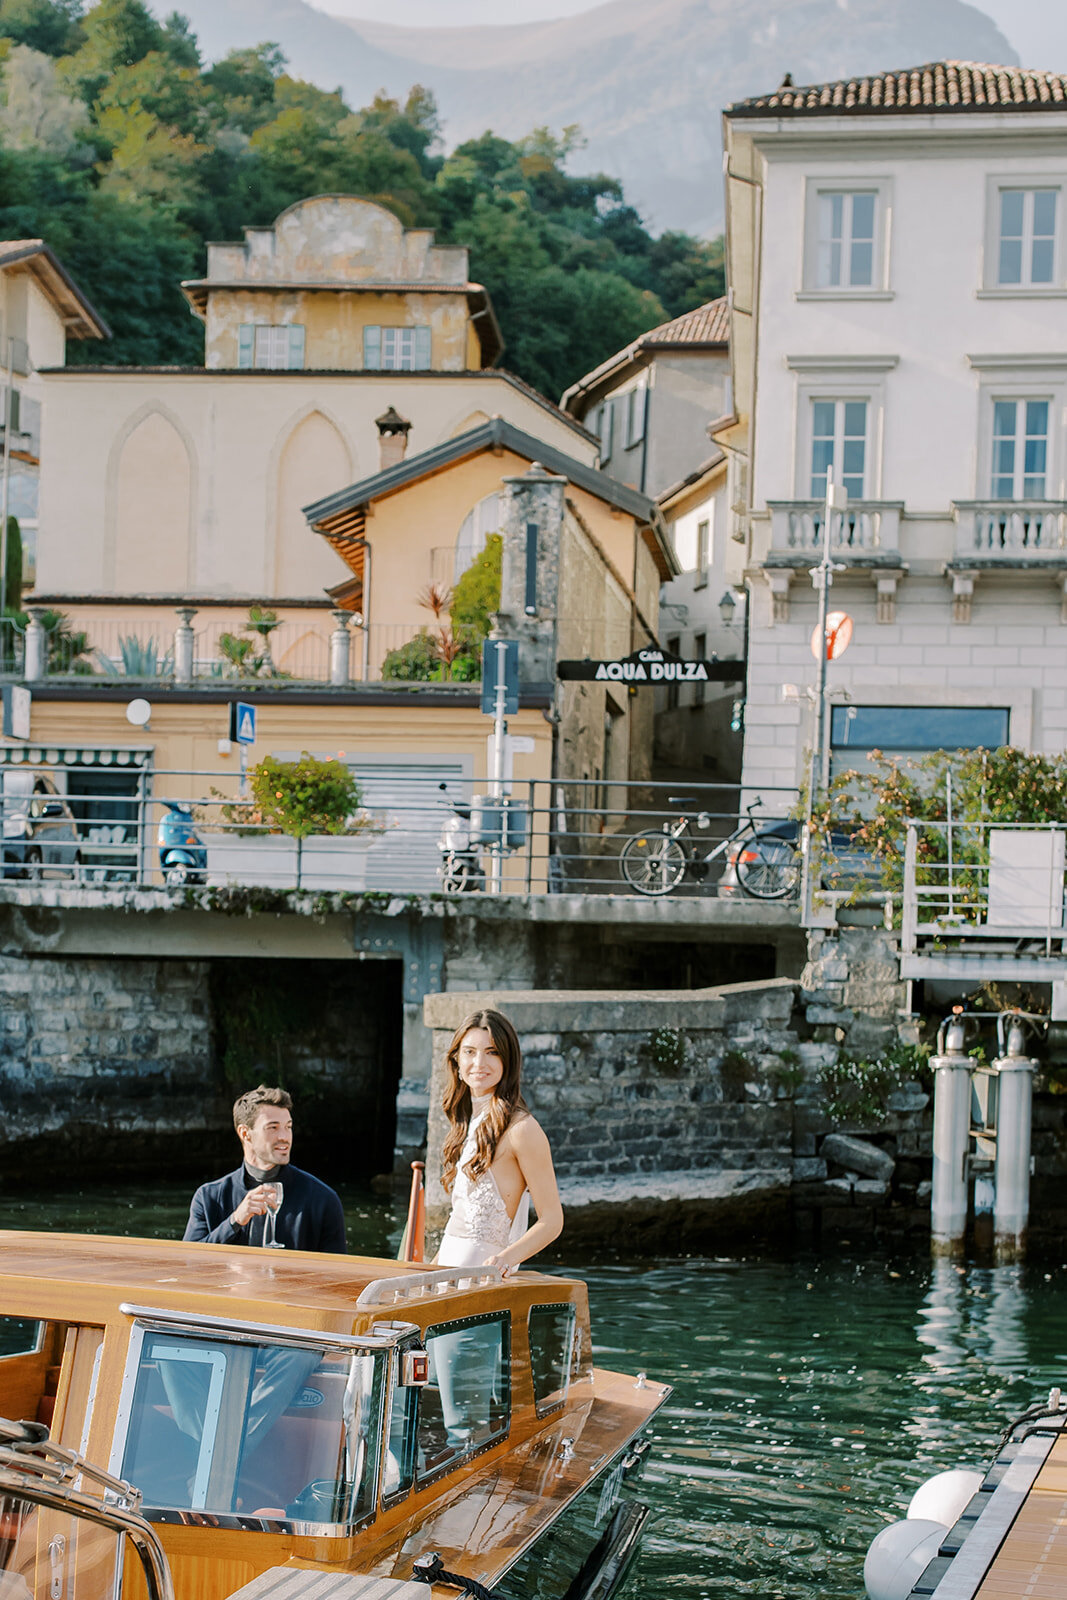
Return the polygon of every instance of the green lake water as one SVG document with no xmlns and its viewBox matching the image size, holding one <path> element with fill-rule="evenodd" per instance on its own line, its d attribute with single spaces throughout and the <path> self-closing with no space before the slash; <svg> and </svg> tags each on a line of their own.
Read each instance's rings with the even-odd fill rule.
<svg viewBox="0 0 1067 1600">
<path fill-rule="evenodd" d="M 856 1255 L 789 1259 L 583 1260 L 560 1254 L 551 1264 L 588 1280 L 597 1364 L 668 1381 L 675 1392 L 655 1424 L 656 1444 L 639 1493 L 654 1508 L 640 1557 L 625 1591 L 627 1600 L 717 1600 L 744 1595 L 770 1600 L 860 1600 L 865 1549 L 883 1523 L 902 1515 L 914 1489 L 934 1472 L 957 1465 L 984 1467 L 1006 1423 L 1055 1383 L 1067 1387 L 1067 1267 L 1046 1263 L 998 1269 Z M 158 1184 L 147 1189 L 104 1189 L 0 1197 L 0 1226 L 181 1236 L 190 1187 Z M 401 1203 L 343 1191 L 352 1249 L 395 1256 L 403 1219 Z"/>
</svg>

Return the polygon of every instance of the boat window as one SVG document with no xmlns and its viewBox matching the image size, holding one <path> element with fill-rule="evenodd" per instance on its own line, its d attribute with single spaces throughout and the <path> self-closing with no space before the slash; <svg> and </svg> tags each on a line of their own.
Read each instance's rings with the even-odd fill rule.
<svg viewBox="0 0 1067 1600">
<path fill-rule="evenodd" d="M 399 1381 L 403 1352 L 414 1347 L 417 1341 L 409 1341 L 398 1346 L 394 1354 L 393 1384 L 387 1424 L 386 1453 L 382 1479 L 381 1498 L 384 1505 L 393 1504 L 410 1490 L 415 1476 L 419 1387 L 402 1386 Z"/>
<path fill-rule="evenodd" d="M 532 1306 L 529 1316 L 529 1340 L 533 1386 L 537 1415 L 542 1416 L 565 1401 L 570 1383 L 575 1346 L 576 1312 L 573 1303 Z"/>
<path fill-rule="evenodd" d="M 0 1359 L 20 1355 L 34 1353 L 40 1348 L 43 1325 L 39 1322 L 28 1319 L 5 1316 L 0 1316 Z"/>
<path fill-rule="evenodd" d="M 192 1513 L 347 1528 L 372 1512 L 376 1488 L 384 1370 L 384 1353 L 324 1352 L 320 1349 L 251 1344 L 146 1331 L 142 1332 L 120 1474 L 139 1488 L 154 1520 L 181 1520 L 167 1513 Z"/>
<path fill-rule="evenodd" d="M 430 1383 L 420 1391 L 418 1438 L 418 1475 L 420 1483 L 447 1470 L 507 1434 L 510 1414 L 510 1313 L 500 1313 L 464 1319 L 432 1327 L 426 1330 L 425 1343 L 429 1356 Z"/>
</svg>

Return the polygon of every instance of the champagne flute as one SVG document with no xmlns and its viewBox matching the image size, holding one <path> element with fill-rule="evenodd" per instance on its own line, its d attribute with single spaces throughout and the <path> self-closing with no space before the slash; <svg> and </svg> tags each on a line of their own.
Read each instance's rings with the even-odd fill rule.
<svg viewBox="0 0 1067 1600">
<path fill-rule="evenodd" d="M 266 1204 L 268 1208 L 264 1223 L 264 1233 L 263 1244 L 264 1248 L 285 1249 L 285 1245 L 276 1241 L 276 1220 L 278 1211 L 281 1206 L 284 1194 L 284 1185 L 280 1182 L 274 1182 L 267 1186 Z"/>
</svg>

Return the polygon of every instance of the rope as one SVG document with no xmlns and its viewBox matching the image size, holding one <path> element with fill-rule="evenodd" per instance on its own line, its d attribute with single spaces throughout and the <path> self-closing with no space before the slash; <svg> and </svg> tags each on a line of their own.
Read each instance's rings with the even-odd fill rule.
<svg viewBox="0 0 1067 1600">
<path fill-rule="evenodd" d="M 413 1565 L 413 1573 L 414 1581 L 430 1585 L 438 1583 L 462 1590 L 464 1595 L 472 1597 L 472 1600 L 503 1600 L 498 1594 L 472 1579 L 451 1573 L 445 1570 L 439 1553 L 433 1552 L 416 1559 Z"/>
</svg>

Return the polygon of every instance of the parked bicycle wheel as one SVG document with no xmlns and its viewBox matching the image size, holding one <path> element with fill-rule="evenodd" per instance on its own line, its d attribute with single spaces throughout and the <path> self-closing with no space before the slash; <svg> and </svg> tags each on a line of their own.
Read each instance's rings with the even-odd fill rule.
<svg viewBox="0 0 1067 1600">
<path fill-rule="evenodd" d="M 777 835 L 769 833 L 757 833 L 744 842 L 736 860 L 737 879 L 742 891 L 752 897 L 765 900 L 785 898 L 795 890 L 799 875 L 799 863 L 795 846 Z"/>
<path fill-rule="evenodd" d="M 682 881 L 686 866 L 686 852 L 678 840 L 664 833 L 651 832 L 632 836 L 621 851 L 620 862 L 622 873 L 628 884 L 638 893 L 655 896 L 668 894 Z"/>
</svg>

